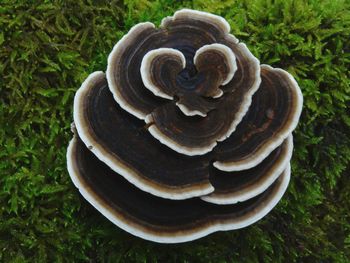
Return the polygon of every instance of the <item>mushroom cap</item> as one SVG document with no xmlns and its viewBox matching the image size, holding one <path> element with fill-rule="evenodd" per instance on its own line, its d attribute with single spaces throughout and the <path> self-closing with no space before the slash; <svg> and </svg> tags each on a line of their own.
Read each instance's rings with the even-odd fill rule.
<svg viewBox="0 0 350 263">
<path fill-rule="evenodd" d="M 208 202 L 222 205 L 233 204 L 248 200 L 262 193 L 276 180 L 289 164 L 292 155 L 293 147 L 293 140 L 291 134 L 283 143 L 282 145 L 277 148 L 266 158 L 256 166 L 250 169 L 232 172 L 224 172 L 214 168 L 210 172 L 210 181 L 215 190 L 207 196 L 202 196 L 201 199 Z"/>
<path fill-rule="evenodd" d="M 144 123 L 120 108 L 114 101 L 109 89 L 104 72 L 95 72 L 88 77 L 77 92 L 74 101 L 74 120 L 77 132 L 84 143 L 100 160 L 104 162 L 113 170 L 141 189 L 158 196 L 173 199 L 181 199 L 208 194 L 214 190 L 209 181 L 209 174 L 208 169 L 209 163 L 208 156 L 202 157 L 193 157 L 180 154 L 157 142 L 149 133 Z"/>
<path fill-rule="evenodd" d="M 261 74 L 262 82 L 257 92 L 255 93 L 249 110 L 233 134 L 219 145 L 214 151 L 217 158 L 213 165 L 219 169 L 225 171 L 234 171 L 245 170 L 254 167 L 261 162 L 288 137 L 291 132 L 295 129 L 301 114 L 303 99 L 302 94 L 298 85 L 294 78 L 287 72 L 278 68 L 273 68 L 267 65 L 261 65 Z"/>
<path fill-rule="evenodd" d="M 259 62 L 250 52 L 244 44 L 238 42 L 236 38 L 229 34 L 229 26 L 223 18 L 203 12 L 195 11 L 186 9 L 176 12 L 173 17 L 166 18 L 158 29 L 151 23 L 140 23 L 135 26 L 116 44 L 108 58 L 107 77 L 109 87 L 117 103 L 125 110 L 149 124 L 150 133 L 162 143 L 181 154 L 191 155 L 202 155 L 211 151 L 217 143 L 230 135 L 243 117 L 250 105 L 252 96 L 260 84 L 260 71 Z M 191 121 L 193 129 L 201 132 L 193 138 L 188 128 L 188 116 L 201 117 Z M 175 127 L 184 134 L 179 135 L 171 129 Z"/>
<path fill-rule="evenodd" d="M 67 152 L 67 164 L 69 173 L 73 182 L 85 199 L 112 222 L 129 233 L 151 241 L 163 243 L 179 243 L 193 240 L 217 231 L 239 229 L 254 223 L 266 215 L 278 202 L 286 190 L 290 177 L 290 167 L 288 166 L 278 179 L 263 193 L 246 201 L 231 205 L 222 206 L 208 203 L 196 198 L 184 200 L 172 200 L 156 197 L 140 190 L 110 169 L 102 162 L 79 140 L 76 136 L 70 143 Z"/>
<path fill-rule="evenodd" d="M 186 199 L 192 197 L 214 194 L 204 197 L 204 200 L 217 203 L 232 203 L 250 198 L 262 192 L 273 182 L 285 167 L 286 162 L 289 161 L 292 149 L 292 144 L 289 139 L 284 151 L 277 151 L 274 161 L 269 161 L 272 157 L 254 169 L 237 173 L 228 173 L 232 177 L 231 184 L 226 180 L 225 185 L 232 188 L 220 189 L 220 179 L 226 173 L 221 173 L 215 169 L 210 168 L 211 162 L 222 156 L 231 157 L 230 153 L 225 155 L 223 151 L 218 154 L 214 151 L 205 155 L 197 156 L 189 156 L 180 154 L 161 144 L 150 135 L 143 121 L 139 120 L 120 108 L 113 99 L 103 72 L 95 72 L 88 77 L 76 94 L 74 104 L 74 120 L 77 133 L 85 144 L 96 156 L 113 170 L 124 177 L 131 183 L 142 190 L 163 198 L 176 199 Z M 262 119 L 259 115 L 253 114 L 253 118 L 245 119 L 249 123 L 257 122 L 263 127 L 270 124 L 270 118 Z M 251 108 L 256 112 L 265 112 L 266 103 L 257 103 L 257 109 Z M 268 88 L 265 93 L 260 93 L 265 97 L 273 97 Z M 234 178 L 244 178 L 240 185 Z M 283 161 L 275 161 L 278 156 Z M 284 166 L 275 166 L 282 162 Z M 255 96 L 260 96 L 258 92 Z M 191 125 L 190 119 L 188 125 Z"/>
<path fill-rule="evenodd" d="M 201 47 L 196 51 L 193 59 L 193 63 L 197 72 L 195 77 L 189 79 L 187 75 L 185 77 L 181 74 L 189 72 L 186 68 L 186 59 L 183 53 L 176 49 L 172 48 L 160 48 L 151 50 L 143 57 L 140 70 L 143 83 L 154 95 L 167 99 L 173 100 L 175 95 L 177 100 L 176 104 L 185 115 L 190 116 L 199 115 L 205 117 L 208 112 L 214 108 L 205 102 L 205 98 L 217 98 L 222 96 L 223 92 L 219 87 L 228 83 L 232 78 L 237 68 L 235 57 L 231 49 L 224 45 L 220 44 L 212 44 Z"/>
</svg>

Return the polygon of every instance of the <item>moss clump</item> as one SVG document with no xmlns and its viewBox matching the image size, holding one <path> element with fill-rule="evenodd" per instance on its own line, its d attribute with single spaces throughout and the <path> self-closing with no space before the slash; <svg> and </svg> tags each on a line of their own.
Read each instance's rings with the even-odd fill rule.
<svg viewBox="0 0 350 263">
<path fill-rule="evenodd" d="M 191 1 L 72 1 L 16 1 L 2 0 L 0 7 L 0 181 L 0 262 L 108 261 L 132 261 L 227 262 L 233 261 L 246 262 L 350 262 L 350 180 L 349 173 L 350 147 L 350 119 L 349 115 L 350 95 L 349 78 L 350 58 L 350 3 L 346 1 L 276 1 L 262 0 L 228 1 L 211 0 Z M 71 136 L 72 104 L 75 92 L 89 72 L 106 69 L 106 58 L 113 46 L 132 25 L 147 20 L 159 23 L 163 17 L 184 6 L 223 15 L 230 23 L 234 34 L 245 43 L 261 62 L 286 69 L 295 76 L 303 91 L 305 102 L 301 121 L 295 133 L 295 149 L 292 165 L 292 179 L 286 195 L 272 213 L 254 225 L 242 230 L 214 234 L 192 243 L 167 246 L 141 240 L 120 230 L 101 215 L 82 198 L 69 179 L 65 162 L 66 146 Z"/>
</svg>

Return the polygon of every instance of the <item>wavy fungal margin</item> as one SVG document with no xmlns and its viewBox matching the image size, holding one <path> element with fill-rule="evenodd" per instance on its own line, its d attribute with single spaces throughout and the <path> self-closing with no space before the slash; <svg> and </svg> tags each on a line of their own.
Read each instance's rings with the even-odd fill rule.
<svg viewBox="0 0 350 263">
<path fill-rule="evenodd" d="M 196 19 L 204 21 L 210 21 L 216 25 L 224 33 L 229 33 L 231 29 L 229 24 L 223 17 L 206 12 L 196 10 L 186 9 L 182 9 L 180 10 L 175 12 L 173 16 L 164 17 L 161 23 L 161 27 L 164 28 L 171 22 L 178 20 L 185 19 Z"/>
<path fill-rule="evenodd" d="M 258 59 L 254 57 L 243 43 L 239 43 L 235 37 L 229 34 L 230 28 L 226 20 L 221 17 L 204 12 L 185 9 L 177 12 L 171 17 L 166 18 L 162 23 L 159 29 L 155 28 L 154 24 L 148 22 L 139 24 L 131 28 L 129 32 L 116 44 L 108 58 L 107 77 L 109 87 L 117 103 L 125 110 L 136 117 L 145 120 L 146 124 L 160 107 L 164 106 L 168 99 L 172 101 L 185 116 L 198 116 L 206 118 L 208 113 L 221 104 L 227 104 L 225 97 L 227 93 L 220 88 L 229 89 L 234 81 L 235 72 L 248 75 L 253 81 L 242 90 L 242 99 L 234 103 L 238 106 L 231 110 L 236 114 L 227 114 L 226 124 L 211 138 L 203 138 L 202 143 L 208 145 L 194 146 L 184 142 L 192 139 L 184 133 L 179 138 L 174 134 L 166 133 L 159 127 L 154 127 L 149 131 L 156 139 L 177 152 L 191 156 L 196 155 L 203 155 L 211 151 L 219 142 L 224 140 L 232 134 L 251 104 L 251 98 L 258 88 L 260 83 L 260 69 Z M 181 67 L 188 71 L 194 71 L 186 67 L 187 63 L 196 65 L 199 60 L 203 60 L 203 53 L 209 53 L 210 50 L 221 54 L 225 58 L 227 70 L 223 79 L 216 79 L 219 74 L 211 74 L 207 84 L 203 83 L 199 71 L 198 80 L 193 84 L 187 84 L 193 82 L 193 77 L 184 81 L 185 85 L 198 85 L 197 91 L 203 89 L 204 94 L 196 94 L 196 92 L 180 91 L 180 95 L 171 92 L 178 83 L 178 79 L 173 78 L 171 82 L 173 86 L 166 92 L 152 81 L 152 75 L 149 71 L 153 59 L 158 55 L 166 55 L 179 58 L 181 62 Z M 193 56 L 180 54 L 179 50 L 187 50 L 188 43 L 187 36 L 182 40 L 180 36 L 177 43 L 172 46 L 167 39 L 172 40 L 170 36 L 178 34 L 179 30 L 185 28 L 185 24 L 194 23 L 199 20 L 202 24 L 196 25 L 202 32 L 196 41 L 209 41 L 205 33 L 206 25 L 211 26 L 211 38 L 215 38 L 223 43 L 207 43 L 194 50 Z M 224 44 L 229 43 L 239 50 L 241 57 L 236 57 L 235 53 Z M 137 67 L 140 62 L 139 73 L 135 72 L 129 74 L 125 67 Z M 167 129 L 174 124 L 162 120 L 162 125 Z M 143 80 L 136 88 L 133 84 L 134 79 Z M 132 52 L 128 50 L 133 47 L 138 51 Z M 126 75 L 125 80 L 120 79 L 122 74 Z M 207 96 L 211 97 L 214 101 L 206 100 Z M 145 39 L 138 38 L 145 33 Z M 221 114 L 225 114 L 226 110 L 222 109 Z M 150 47 L 149 41 L 155 41 Z M 210 65 L 213 61 L 201 65 Z M 146 89 L 150 94 L 144 95 Z M 193 104 L 194 96 L 198 96 Z M 175 94 L 179 101 L 174 100 Z M 167 47 L 162 47 L 163 41 Z M 213 90 L 209 87 L 218 87 Z M 155 98 L 162 99 L 157 102 Z M 134 73 L 140 74 L 139 78 Z M 159 80 L 165 85 L 165 81 Z M 157 122 L 151 124 L 156 126 Z M 211 70 L 216 70 L 214 66 Z"/>
<path fill-rule="evenodd" d="M 240 229 L 256 222 L 269 213 L 282 197 L 286 190 L 290 179 L 290 162 L 293 150 L 293 131 L 296 127 L 302 111 L 303 97 L 300 88 L 292 75 L 282 69 L 260 64 L 259 60 L 250 52 L 246 45 L 230 34 L 230 26 L 224 18 L 205 12 L 187 9 L 182 9 L 163 19 L 159 28 L 149 22 L 140 23 L 134 26 L 118 41 L 109 55 L 106 74 L 101 71 L 91 73 L 77 91 L 74 100 L 73 119 L 73 137 L 67 149 L 67 168 L 72 181 L 86 200 L 114 224 L 126 231 L 141 238 L 160 243 L 179 243 L 195 240 L 214 232 Z"/>
<path fill-rule="evenodd" d="M 121 175 L 131 183 L 142 190 L 157 196 L 170 199 L 179 200 L 197 196 L 201 196 L 211 193 L 214 189 L 208 180 L 192 185 L 184 185 L 181 189 L 158 183 L 147 178 L 141 173 L 129 164 L 128 164 L 127 160 L 123 160 L 115 153 L 108 149 L 101 139 L 97 137 L 96 133 L 92 130 L 92 125 L 86 115 L 86 99 L 91 97 L 90 91 L 97 87 L 99 83 L 105 81 L 105 74 L 102 72 L 95 72 L 89 75 L 75 95 L 74 104 L 74 121 L 75 127 L 79 136 L 84 143 L 97 158 L 109 166 L 112 170 Z"/>
<path fill-rule="evenodd" d="M 251 182 L 246 185 L 242 186 L 238 189 L 233 190 L 231 189 L 223 191 L 216 189 L 214 184 L 215 191 L 210 194 L 206 196 L 202 196 L 201 199 L 208 202 L 221 205 L 235 204 L 236 203 L 245 201 L 250 199 L 262 193 L 276 181 L 289 164 L 290 160 L 292 156 L 293 148 L 293 139 L 291 134 L 285 141 L 281 148 L 281 152 L 276 160 L 274 160 L 274 164 L 269 167 L 266 171 L 262 172 L 262 176 Z M 240 173 L 238 172 L 235 174 L 225 175 L 227 176 L 236 176 Z M 228 180 L 226 178 L 226 183 Z"/>
<path fill-rule="evenodd" d="M 239 171 L 249 169 L 259 164 L 290 135 L 297 125 L 302 111 L 303 97 L 299 86 L 295 80 L 293 76 L 284 70 L 279 68 L 273 68 L 268 65 L 261 65 L 261 69 L 265 72 L 273 72 L 280 75 L 283 80 L 288 86 L 292 95 L 292 99 L 293 105 L 291 108 L 291 112 L 289 112 L 288 118 L 279 131 L 274 134 L 267 140 L 255 151 L 249 157 L 235 161 L 217 161 L 213 163 L 214 167 L 220 170 L 225 171 Z"/>
<path fill-rule="evenodd" d="M 75 128 L 79 136 L 84 143 L 96 156 L 99 159 L 110 167 L 114 171 L 142 190 L 157 196 L 169 199 L 180 200 L 198 196 L 203 196 L 203 200 L 214 203 L 221 204 L 229 204 L 249 199 L 259 194 L 273 183 L 273 182 L 285 167 L 291 156 L 292 148 L 292 141 L 291 136 L 287 139 L 287 143 L 281 156 L 282 161 L 276 161 L 276 165 L 261 179 L 256 183 L 247 187 L 242 188 L 240 192 L 230 192 L 223 195 L 216 192 L 208 177 L 198 177 L 198 182 L 183 184 L 179 187 L 172 187 L 159 182 L 151 177 L 145 176 L 145 172 L 135 169 L 138 165 L 128 161 L 125 157 L 121 157 L 120 154 L 123 150 L 122 148 L 116 151 L 109 147 L 105 141 L 103 133 L 110 134 L 118 134 L 120 131 L 104 127 L 102 133 L 98 134 L 98 128 L 94 126 L 93 122 L 95 118 L 90 117 L 88 113 L 90 105 L 95 105 L 94 110 L 100 112 L 104 115 L 103 110 L 93 101 L 89 103 L 89 98 L 93 98 L 98 100 L 95 94 L 101 94 L 101 87 L 105 86 L 105 74 L 102 72 L 94 72 L 86 79 L 76 94 L 74 102 L 74 114 Z M 121 117 L 112 113 L 107 122 L 116 121 Z M 130 136 L 130 133 L 118 135 L 123 142 L 127 140 L 126 136 Z M 214 156 L 209 155 L 205 162 L 208 166 L 210 161 Z M 130 126 L 122 121 L 118 127 L 123 126 Z M 111 106 L 105 104 L 105 102 L 100 102 L 110 109 Z M 143 152 L 136 152 L 137 155 L 142 156 Z M 147 128 L 152 132 L 153 126 Z M 142 139 L 137 143 L 142 145 Z M 207 173 L 209 176 L 209 168 L 207 168 Z M 192 168 L 195 174 L 196 168 Z M 156 162 L 149 165 L 156 165 Z M 181 166 L 178 171 L 181 173 Z M 128 145 L 124 143 L 124 148 Z"/>
<path fill-rule="evenodd" d="M 178 231 L 170 229 L 154 227 L 148 223 L 145 225 L 125 214 L 119 210 L 102 196 L 98 194 L 84 177 L 79 168 L 79 164 L 76 158 L 77 144 L 77 139 L 73 138 L 69 144 L 67 152 L 67 167 L 71 178 L 74 184 L 85 199 L 101 213 L 113 223 L 122 229 L 134 235 L 150 241 L 161 243 L 179 243 L 191 241 L 205 236 L 218 231 L 225 231 L 243 228 L 252 224 L 261 219 L 273 209 L 286 191 L 290 178 L 290 166 L 288 165 L 276 183 L 271 189 L 270 193 L 265 197 L 263 202 L 261 202 L 251 210 L 240 215 L 234 218 L 217 218 L 209 219 L 207 223 L 199 226 L 188 229 L 179 229 Z"/>
<path fill-rule="evenodd" d="M 151 29 L 155 28 L 155 24 L 148 22 L 143 22 L 145 23 L 140 23 L 132 27 L 127 34 L 122 37 L 113 48 L 112 52 L 109 54 L 108 59 L 106 75 L 109 85 L 111 91 L 116 102 L 125 110 L 136 117 L 140 119 L 144 119 L 146 115 L 145 113 L 129 104 L 120 92 L 120 91 L 114 77 L 114 73 L 116 70 L 117 61 L 120 59 L 120 55 L 125 49 L 133 39 L 134 35 L 138 35 L 138 34 L 146 29 Z"/>
</svg>

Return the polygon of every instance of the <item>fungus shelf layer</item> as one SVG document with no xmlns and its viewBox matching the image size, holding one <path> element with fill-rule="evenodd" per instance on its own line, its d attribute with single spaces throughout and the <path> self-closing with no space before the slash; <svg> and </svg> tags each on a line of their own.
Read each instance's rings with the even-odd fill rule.
<svg viewBox="0 0 350 263">
<path fill-rule="evenodd" d="M 275 206 L 286 190 L 290 177 L 290 169 L 288 165 L 276 181 L 263 193 L 244 202 L 231 205 L 217 205 L 208 203 L 196 198 L 178 201 L 160 198 L 140 190 L 110 169 L 104 163 L 100 162 L 78 138 L 74 138 L 70 143 L 67 154 L 68 160 L 68 168 L 73 182 L 85 199 L 115 224 L 130 233 L 149 240 L 164 243 L 179 243 L 193 240 L 217 231 L 238 229 L 250 225 L 264 216 Z"/>
</svg>

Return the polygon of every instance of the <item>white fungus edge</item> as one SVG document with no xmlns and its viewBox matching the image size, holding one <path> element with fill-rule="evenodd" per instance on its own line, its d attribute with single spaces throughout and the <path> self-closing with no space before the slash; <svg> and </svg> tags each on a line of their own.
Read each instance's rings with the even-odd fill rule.
<svg viewBox="0 0 350 263">
<path fill-rule="evenodd" d="M 231 194 L 230 193 L 224 194 L 216 194 L 214 190 L 214 192 L 206 196 L 201 197 L 201 199 L 207 202 L 222 205 L 227 205 L 245 201 L 250 199 L 262 193 L 275 182 L 284 170 L 285 170 L 291 159 L 293 150 L 293 138 L 291 134 L 287 138 L 286 152 L 281 158 L 278 165 L 268 170 L 269 176 L 263 180 L 258 180 L 253 186 L 244 187 L 238 191 Z M 248 188 L 249 190 L 244 189 Z"/>
<path fill-rule="evenodd" d="M 222 231 L 226 231 L 238 229 L 246 227 L 256 222 L 268 214 L 277 204 L 284 194 L 290 181 L 290 166 L 289 164 L 281 176 L 282 181 L 278 187 L 278 189 L 273 192 L 274 196 L 267 201 L 262 203 L 252 211 L 253 215 L 246 218 L 238 222 L 228 223 L 221 223 L 218 221 L 213 224 L 194 233 L 190 234 L 186 234 L 186 232 L 180 232 L 173 235 L 167 235 L 165 234 L 157 235 L 153 233 L 145 231 L 130 224 L 128 224 L 123 220 L 115 215 L 108 209 L 107 205 L 103 203 L 92 195 L 88 190 L 84 188 L 84 184 L 74 163 L 73 150 L 75 139 L 72 139 L 69 144 L 67 154 L 67 166 L 69 174 L 74 185 L 85 199 L 103 215 L 113 223 L 122 229 L 131 234 L 147 240 L 159 243 L 179 243 L 191 241 L 208 235 L 215 232 Z"/>
<path fill-rule="evenodd" d="M 171 21 L 175 21 L 184 17 L 192 19 L 195 19 L 205 21 L 210 21 L 217 25 L 223 32 L 224 33 L 229 33 L 230 31 L 230 26 L 228 22 L 223 17 L 206 12 L 195 10 L 188 9 L 184 8 L 175 12 L 173 16 L 168 16 L 162 19 L 161 26 L 162 28 L 167 27 L 167 24 Z"/>
<path fill-rule="evenodd" d="M 179 57 L 181 59 L 182 63 L 182 67 L 185 68 L 186 64 L 186 60 L 183 54 L 178 50 L 171 48 L 159 48 L 150 51 L 146 53 L 142 60 L 140 69 L 142 81 L 146 88 L 152 92 L 155 95 L 163 98 L 172 100 L 173 96 L 169 95 L 164 92 L 152 82 L 150 69 L 152 64 L 153 60 L 159 56 L 166 55 L 166 54 Z"/>
<path fill-rule="evenodd" d="M 216 43 L 213 44 L 205 45 L 198 49 L 196 52 L 193 60 L 195 65 L 197 64 L 197 60 L 198 58 L 201 54 L 210 50 L 214 50 L 219 52 L 224 55 L 226 59 L 227 65 L 229 68 L 229 72 L 227 75 L 226 79 L 224 79 L 221 85 L 225 85 L 231 81 L 237 69 L 236 57 L 233 52 L 230 48 L 222 44 Z"/>
<path fill-rule="evenodd" d="M 180 200 L 198 196 L 206 195 L 214 191 L 213 186 L 209 183 L 206 185 L 201 185 L 201 189 L 188 189 L 179 191 L 175 189 L 171 191 L 164 189 L 165 190 L 157 189 L 141 181 L 148 182 L 139 175 L 139 174 L 130 168 L 116 160 L 114 156 L 104 149 L 88 132 L 88 124 L 84 122 L 83 113 L 81 111 L 82 107 L 81 103 L 85 94 L 91 85 L 99 79 L 105 76 L 104 72 L 99 71 L 97 72 L 91 73 L 83 83 L 76 93 L 74 100 L 74 105 L 73 114 L 75 126 L 79 136 L 84 143 L 96 157 L 110 167 L 114 171 L 122 176 L 131 183 L 140 189 L 153 195 L 167 199 Z"/>
<path fill-rule="evenodd" d="M 256 166 L 261 162 L 275 149 L 281 144 L 296 127 L 299 121 L 300 116 L 302 111 L 303 100 L 303 96 L 300 89 L 299 85 L 291 74 L 284 70 L 279 68 L 273 68 L 268 65 L 261 65 L 261 68 L 267 68 L 271 70 L 277 71 L 285 75 L 290 82 L 291 86 L 294 90 L 296 97 L 296 108 L 293 115 L 291 120 L 288 124 L 287 128 L 284 128 L 284 131 L 269 139 L 261 149 L 261 150 L 251 156 L 245 160 L 237 162 L 233 162 L 217 161 L 213 163 L 214 167 L 220 170 L 225 171 L 237 171 L 249 169 Z"/>
<path fill-rule="evenodd" d="M 133 38 L 133 36 L 138 34 L 142 31 L 147 28 L 155 28 L 154 24 L 150 22 L 145 22 L 137 24 L 130 29 L 128 33 L 123 36 L 115 45 L 111 53 L 109 54 L 108 59 L 106 74 L 107 79 L 109 88 L 113 95 L 114 100 L 119 104 L 121 108 L 122 108 L 131 114 L 140 119 L 144 119 L 147 114 L 133 107 L 127 102 L 123 96 L 119 91 L 117 84 L 114 80 L 113 72 L 115 71 L 116 64 L 118 63 L 117 59 L 120 53 L 124 48 L 128 46 L 128 42 Z"/>
<path fill-rule="evenodd" d="M 146 116 L 145 120 L 147 124 L 151 124 L 148 128 L 148 130 L 152 136 L 156 139 L 161 143 L 167 146 L 177 152 L 183 154 L 190 156 L 201 155 L 207 153 L 216 146 L 217 142 L 213 142 L 209 147 L 187 147 L 180 145 L 175 141 L 164 135 L 156 126 L 157 125 L 152 125 L 153 119 L 151 114 L 150 114 Z M 214 187 L 213 190 L 214 192 Z"/>
</svg>

